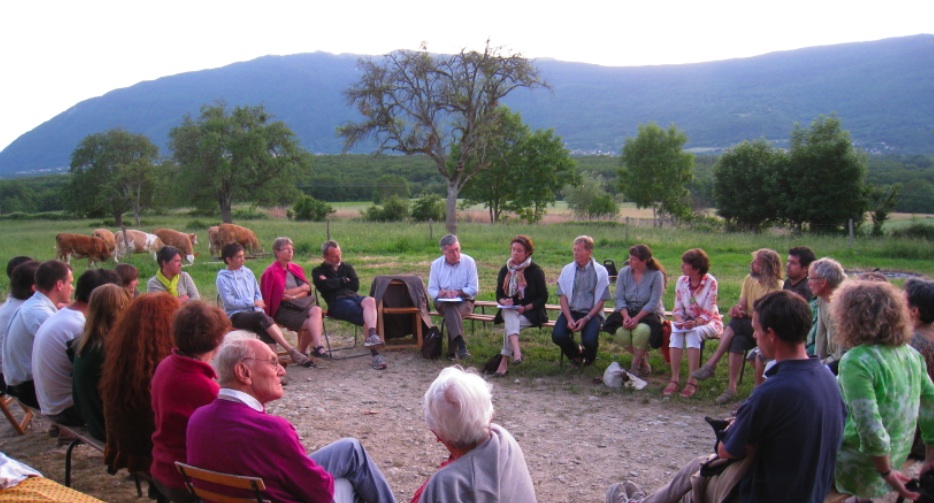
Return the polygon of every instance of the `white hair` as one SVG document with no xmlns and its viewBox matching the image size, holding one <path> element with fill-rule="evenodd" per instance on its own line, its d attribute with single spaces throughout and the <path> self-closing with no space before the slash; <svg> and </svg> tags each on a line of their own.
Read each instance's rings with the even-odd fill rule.
<svg viewBox="0 0 934 503">
<path fill-rule="evenodd" d="M 221 387 L 228 387 L 236 382 L 236 376 L 234 372 L 234 367 L 240 362 L 246 359 L 255 357 L 255 351 L 249 342 L 256 339 L 248 337 L 235 337 L 226 340 L 222 343 L 213 359 L 212 364 L 218 376 L 218 382 Z"/>
<path fill-rule="evenodd" d="M 424 414 L 427 427 L 444 441 L 458 448 L 472 447 L 488 438 L 494 410 L 492 404 L 491 385 L 487 382 L 472 369 L 465 370 L 457 365 L 443 369 L 424 395 Z"/>
</svg>

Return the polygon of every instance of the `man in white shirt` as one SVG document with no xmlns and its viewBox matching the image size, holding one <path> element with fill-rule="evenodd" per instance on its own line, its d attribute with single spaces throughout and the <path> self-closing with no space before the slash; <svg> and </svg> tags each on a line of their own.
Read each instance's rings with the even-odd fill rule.
<svg viewBox="0 0 934 503">
<path fill-rule="evenodd" d="M 69 302 L 73 289 L 73 276 L 70 267 L 56 259 L 41 263 L 36 272 L 35 279 L 36 292 L 20 308 L 14 315 L 10 322 L 2 350 L 4 366 L 4 377 L 10 392 L 23 403 L 34 408 L 39 408 L 34 386 L 32 368 L 32 357 L 35 335 L 41 325 L 57 311 L 57 304 Z"/>
<path fill-rule="evenodd" d="M 68 425 L 81 425 L 85 423 L 73 405 L 72 390 L 72 363 L 67 354 L 68 343 L 80 336 L 84 328 L 89 299 L 93 290 L 100 285 L 111 282 L 99 269 L 88 270 L 79 277 L 75 290 L 75 301 L 60 310 L 47 319 L 36 332 L 32 356 L 32 366 L 36 396 L 42 413 L 57 423 Z"/>
<path fill-rule="evenodd" d="M 457 236 L 450 234 L 441 238 L 440 245 L 443 255 L 431 263 L 427 294 L 435 301 L 435 307 L 444 318 L 445 327 L 448 333 L 449 345 L 448 358 L 453 359 L 455 355 L 460 359 L 467 359 L 470 355 L 463 336 L 463 318 L 472 313 L 475 299 L 479 289 L 478 274 L 475 261 L 470 256 L 461 253 L 461 248 Z"/>
</svg>

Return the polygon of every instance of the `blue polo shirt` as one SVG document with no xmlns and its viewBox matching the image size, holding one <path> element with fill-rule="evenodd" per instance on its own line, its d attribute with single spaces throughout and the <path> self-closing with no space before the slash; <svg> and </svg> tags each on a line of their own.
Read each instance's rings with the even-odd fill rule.
<svg viewBox="0 0 934 503">
<path fill-rule="evenodd" d="M 832 488 L 836 454 L 841 444 L 846 411 L 836 380 L 830 371 L 814 357 L 806 360 L 787 360 L 779 362 L 767 372 L 768 379 L 756 388 L 753 393 L 739 409 L 735 422 L 727 431 L 724 447 L 733 456 L 743 456 L 747 445 L 755 446 L 756 459 L 739 485 L 739 500 L 753 502 L 808 502 L 821 503 Z"/>
</svg>

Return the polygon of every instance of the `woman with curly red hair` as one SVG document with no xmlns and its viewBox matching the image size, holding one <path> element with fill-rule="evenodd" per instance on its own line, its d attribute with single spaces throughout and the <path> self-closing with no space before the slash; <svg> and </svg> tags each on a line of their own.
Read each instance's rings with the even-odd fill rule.
<svg viewBox="0 0 934 503">
<path fill-rule="evenodd" d="M 125 467 L 132 473 L 139 472 L 148 473 L 152 460 L 152 444 L 151 437 L 155 429 L 150 390 L 152 377 L 158 364 L 169 355 L 173 346 L 172 337 L 172 318 L 179 305 L 175 297 L 167 293 L 153 293 L 143 295 L 133 300 L 117 321 L 111 334 L 104 344 L 106 353 L 100 386 L 104 408 L 106 435 L 105 461 L 111 474 Z"/>
</svg>

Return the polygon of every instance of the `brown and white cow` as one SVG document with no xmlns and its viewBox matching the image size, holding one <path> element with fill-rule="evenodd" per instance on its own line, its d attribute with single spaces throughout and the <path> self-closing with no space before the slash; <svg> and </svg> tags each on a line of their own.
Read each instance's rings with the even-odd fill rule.
<svg viewBox="0 0 934 503">
<path fill-rule="evenodd" d="M 188 263 L 193 265 L 194 259 L 193 244 L 197 242 L 197 235 L 184 233 L 171 229 L 161 228 L 153 230 L 153 234 L 157 235 L 162 240 L 165 245 L 177 247 L 180 250 Z"/>
<path fill-rule="evenodd" d="M 263 251 L 263 250 L 254 232 L 248 228 L 232 224 L 221 224 L 218 226 L 216 242 L 213 245 L 218 253 L 220 252 L 222 247 L 228 244 L 236 242 L 242 245 L 245 250 L 252 254 Z"/>
<path fill-rule="evenodd" d="M 109 230 L 105 228 L 98 228 L 92 232 L 91 236 L 98 238 L 104 241 L 107 246 L 109 251 L 110 251 L 112 255 L 115 251 L 115 237 L 114 233 Z"/>
<path fill-rule="evenodd" d="M 119 261 L 120 258 L 132 253 L 150 253 L 155 261 L 156 254 L 164 245 L 161 239 L 156 235 L 137 230 L 128 229 L 126 232 L 126 238 L 125 240 L 123 231 L 118 231 L 115 235 L 115 260 Z"/>
<path fill-rule="evenodd" d="M 71 256 L 78 258 L 89 258 L 88 268 L 99 262 L 107 261 L 112 255 L 104 241 L 98 238 L 85 235 L 68 233 L 61 233 L 56 236 L 56 259 L 61 260 L 70 265 Z"/>
</svg>

